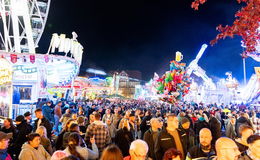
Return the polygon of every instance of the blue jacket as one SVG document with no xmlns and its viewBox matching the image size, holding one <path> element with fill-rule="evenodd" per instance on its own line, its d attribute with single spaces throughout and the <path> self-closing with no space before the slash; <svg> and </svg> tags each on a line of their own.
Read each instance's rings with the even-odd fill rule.
<svg viewBox="0 0 260 160">
<path fill-rule="evenodd" d="M 46 105 L 43 105 L 42 108 L 42 112 L 45 118 L 49 120 L 49 122 L 54 122 L 54 120 L 53 109 L 50 107 Z"/>
</svg>

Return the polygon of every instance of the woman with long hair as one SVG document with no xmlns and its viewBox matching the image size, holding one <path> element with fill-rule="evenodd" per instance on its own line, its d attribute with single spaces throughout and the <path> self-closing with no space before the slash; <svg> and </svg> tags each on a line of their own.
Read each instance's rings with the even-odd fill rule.
<svg viewBox="0 0 260 160">
<path fill-rule="evenodd" d="M 60 134 L 58 136 L 55 145 L 56 143 L 55 148 L 57 150 L 65 149 L 63 146 L 63 137 L 66 132 L 68 132 L 69 129 L 72 123 L 74 123 L 74 120 L 70 118 L 70 119 L 67 120 L 65 125 L 64 125 L 62 130 Z"/>
<path fill-rule="evenodd" d="M 94 150 L 91 150 L 85 147 L 81 147 L 80 144 L 80 138 L 81 138 L 79 134 L 77 133 L 71 133 L 68 139 L 68 146 L 64 151 L 69 155 L 73 155 L 77 157 L 81 160 L 93 159 L 97 159 L 99 156 L 99 154 L 97 146 L 95 143 L 95 140 L 93 136 L 90 140 L 90 141 L 92 145 L 92 149 Z"/>
<path fill-rule="evenodd" d="M 131 129 L 129 123 L 130 122 L 126 119 L 123 119 L 121 127 L 116 133 L 115 139 L 115 143 L 120 149 L 121 150 L 124 157 L 129 156 L 129 151 L 131 142 L 134 140 L 133 136 L 130 130 Z"/>
<path fill-rule="evenodd" d="M 37 133 L 39 134 L 41 138 L 40 139 L 41 142 L 40 143 L 51 156 L 53 152 L 53 149 L 50 141 L 47 137 L 47 132 L 45 127 L 43 126 L 39 126 L 36 131 L 36 133 Z"/>
<path fill-rule="evenodd" d="M 112 144 L 105 148 L 100 159 L 101 160 L 123 160 L 123 156 L 121 151 L 116 145 Z"/>
</svg>

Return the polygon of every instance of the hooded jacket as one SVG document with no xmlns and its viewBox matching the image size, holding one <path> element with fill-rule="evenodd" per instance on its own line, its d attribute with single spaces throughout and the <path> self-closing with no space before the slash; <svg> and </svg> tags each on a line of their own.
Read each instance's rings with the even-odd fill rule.
<svg viewBox="0 0 260 160">
<path fill-rule="evenodd" d="M 39 145 L 38 149 L 33 148 L 30 144 L 27 143 L 23 144 L 22 149 L 22 150 L 19 156 L 19 160 L 50 160 L 51 156 L 49 154 L 44 148 L 42 145 Z"/>
</svg>

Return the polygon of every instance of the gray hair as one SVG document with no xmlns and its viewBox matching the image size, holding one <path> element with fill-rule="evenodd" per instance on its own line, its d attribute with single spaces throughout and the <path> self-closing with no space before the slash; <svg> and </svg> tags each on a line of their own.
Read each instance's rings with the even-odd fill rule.
<svg viewBox="0 0 260 160">
<path fill-rule="evenodd" d="M 133 141 L 130 146 L 130 150 L 136 151 L 138 148 L 138 150 L 141 149 L 145 149 L 146 153 L 147 153 L 149 148 L 148 147 L 147 143 L 144 141 L 140 139 L 136 139 L 138 140 Z"/>
</svg>

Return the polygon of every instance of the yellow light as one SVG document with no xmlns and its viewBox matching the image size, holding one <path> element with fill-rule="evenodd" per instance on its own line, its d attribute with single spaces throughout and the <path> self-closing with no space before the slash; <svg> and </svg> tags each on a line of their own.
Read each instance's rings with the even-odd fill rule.
<svg viewBox="0 0 260 160">
<path fill-rule="evenodd" d="M 8 61 L 4 59 L 0 58 L 0 85 L 7 84 L 12 82 L 12 68 Z"/>
</svg>

